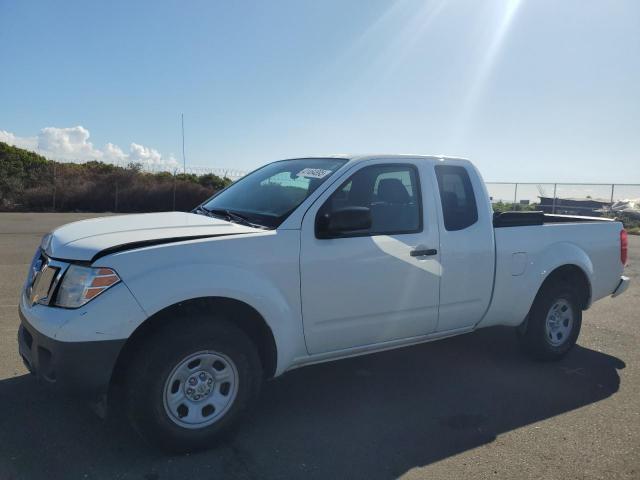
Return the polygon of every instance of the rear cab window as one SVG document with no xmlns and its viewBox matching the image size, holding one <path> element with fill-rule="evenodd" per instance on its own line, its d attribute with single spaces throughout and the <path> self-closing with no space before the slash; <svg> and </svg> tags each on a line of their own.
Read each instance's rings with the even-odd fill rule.
<svg viewBox="0 0 640 480">
<path fill-rule="evenodd" d="M 435 170 L 440 196 L 443 214 L 444 227 L 448 231 L 456 231 L 465 229 L 476 223 L 478 219 L 478 213 L 475 195 L 467 170 L 463 166 L 440 165 L 436 165 Z"/>
</svg>

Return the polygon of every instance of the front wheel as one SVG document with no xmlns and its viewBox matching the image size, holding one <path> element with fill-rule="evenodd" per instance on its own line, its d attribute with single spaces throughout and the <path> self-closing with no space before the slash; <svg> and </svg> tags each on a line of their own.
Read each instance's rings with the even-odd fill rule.
<svg viewBox="0 0 640 480">
<path fill-rule="evenodd" d="M 128 417 L 136 430 L 148 441 L 170 451 L 185 452 L 209 447 L 234 425 L 259 391 L 262 379 L 262 370 L 259 358 L 253 343 L 238 327 L 223 319 L 199 318 L 191 319 L 181 318 L 172 324 L 157 332 L 148 339 L 132 363 L 126 382 L 125 391 Z"/>
<path fill-rule="evenodd" d="M 518 330 L 518 335 L 525 350 L 535 358 L 542 360 L 557 360 L 563 357 L 575 344 L 580 333 L 582 318 L 582 311 L 577 294 L 571 286 L 565 283 L 551 282 L 543 287 L 536 297 L 527 320 Z"/>
</svg>

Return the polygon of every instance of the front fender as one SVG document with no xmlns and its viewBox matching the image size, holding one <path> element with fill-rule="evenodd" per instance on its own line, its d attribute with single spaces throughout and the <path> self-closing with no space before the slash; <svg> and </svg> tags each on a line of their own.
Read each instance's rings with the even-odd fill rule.
<svg viewBox="0 0 640 480">
<path fill-rule="evenodd" d="M 219 297 L 232 299 L 243 302 L 253 308 L 262 316 L 272 332 L 276 343 L 278 364 L 276 370 L 276 375 L 285 370 L 294 359 L 306 354 L 301 316 L 298 257 L 299 241 L 299 231 L 274 232 L 249 236 L 208 239 L 185 243 L 151 247 L 104 257 L 101 261 L 115 269 L 123 280 L 148 317 L 172 305 L 196 298 Z M 122 323 L 123 336 L 128 336 L 139 326 Z"/>
</svg>

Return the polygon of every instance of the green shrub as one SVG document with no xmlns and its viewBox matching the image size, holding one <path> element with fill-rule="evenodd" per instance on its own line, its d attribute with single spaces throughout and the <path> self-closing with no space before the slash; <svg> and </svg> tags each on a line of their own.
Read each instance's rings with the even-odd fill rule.
<svg viewBox="0 0 640 480">
<path fill-rule="evenodd" d="M 533 211 L 537 209 L 538 205 L 534 203 L 528 204 L 515 204 L 501 201 L 497 201 L 499 202 L 492 203 L 493 211 L 495 212 L 518 211 Z"/>
<path fill-rule="evenodd" d="M 90 161 L 83 164 L 54 162 L 32 152 L 14 147 L 0 142 L 0 210 L 43 211 L 78 211 L 101 212 L 105 211 L 138 212 L 177 210 L 188 211 L 232 182 L 228 179 L 209 174 L 198 176 L 193 174 L 145 173 L 140 164 L 131 163 L 126 168 L 97 161 Z"/>
</svg>

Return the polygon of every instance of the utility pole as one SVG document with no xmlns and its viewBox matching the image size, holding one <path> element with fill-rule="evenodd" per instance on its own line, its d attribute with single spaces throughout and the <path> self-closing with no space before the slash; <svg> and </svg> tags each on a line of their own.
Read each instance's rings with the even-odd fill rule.
<svg viewBox="0 0 640 480">
<path fill-rule="evenodd" d="M 186 165 L 185 148 L 184 127 L 184 115 L 182 112 L 181 116 L 182 136 L 182 145 L 183 165 L 183 174 L 186 174 Z"/>
<path fill-rule="evenodd" d="M 614 194 L 615 184 L 612 184 L 611 187 L 611 191 L 610 202 L 612 206 L 614 202 Z"/>
<path fill-rule="evenodd" d="M 52 210 L 55 211 L 56 205 L 56 187 L 57 189 L 56 182 L 56 164 L 54 161 L 53 166 L 53 201 Z"/>
<path fill-rule="evenodd" d="M 176 178 L 177 172 L 178 171 L 174 170 L 173 179 L 173 205 L 172 210 L 175 211 L 176 209 Z"/>
</svg>

